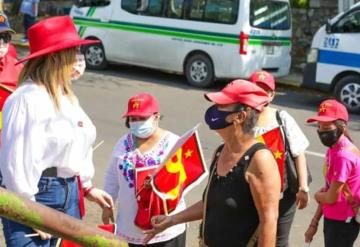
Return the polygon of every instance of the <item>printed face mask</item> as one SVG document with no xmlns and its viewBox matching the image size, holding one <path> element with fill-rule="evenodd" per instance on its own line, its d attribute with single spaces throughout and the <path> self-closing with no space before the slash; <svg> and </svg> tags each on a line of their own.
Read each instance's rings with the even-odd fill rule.
<svg viewBox="0 0 360 247">
<path fill-rule="evenodd" d="M 334 145 L 339 139 L 342 134 L 342 132 L 339 128 L 335 128 L 337 129 L 326 131 L 319 131 L 318 129 L 318 134 L 321 141 L 324 146 L 330 147 Z"/>
<path fill-rule="evenodd" d="M 0 58 L 2 58 L 7 54 L 9 47 L 9 43 L 3 43 L 2 39 L 0 42 Z"/>
<path fill-rule="evenodd" d="M 232 123 L 227 122 L 226 119 L 227 116 L 236 112 L 238 111 L 227 112 L 229 111 L 219 111 L 217 105 L 212 105 L 214 106 L 209 107 L 206 112 L 205 115 L 205 120 L 210 129 L 215 130 L 223 129 L 231 125 Z"/>
<path fill-rule="evenodd" d="M 150 117 L 150 118 L 144 121 L 129 122 L 130 128 L 131 133 L 137 137 L 140 138 L 144 139 L 150 137 L 155 131 L 157 127 L 157 125 L 155 122 L 154 117 Z"/>
<path fill-rule="evenodd" d="M 73 66 L 72 79 L 72 80 L 76 80 L 80 78 L 84 73 L 86 68 L 86 64 L 84 55 L 80 53 L 77 53 L 76 56 L 76 61 Z"/>
</svg>

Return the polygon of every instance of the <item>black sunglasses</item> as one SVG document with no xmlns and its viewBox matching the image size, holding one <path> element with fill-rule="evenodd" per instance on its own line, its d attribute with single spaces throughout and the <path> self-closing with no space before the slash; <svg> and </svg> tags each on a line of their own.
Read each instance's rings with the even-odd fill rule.
<svg viewBox="0 0 360 247">
<path fill-rule="evenodd" d="M 4 43 L 9 43 L 11 40 L 11 34 L 7 32 L 3 33 L 0 33 L 0 40 L 3 40 Z"/>
</svg>

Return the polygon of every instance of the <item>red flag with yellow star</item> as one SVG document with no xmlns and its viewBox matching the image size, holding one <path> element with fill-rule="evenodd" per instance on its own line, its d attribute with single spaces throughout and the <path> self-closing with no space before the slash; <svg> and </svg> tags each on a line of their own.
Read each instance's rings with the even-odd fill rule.
<svg viewBox="0 0 360 247">
<path fill-rule="evenodd" d="M 181 137 L 170 153 L 171 155 L 169 159 L 163 164 L 153 177 L 151 183 L 156 194 L 163 199 L 165 211 L 165 213 L 170 213 L 175 209 L 181 197 L 201 182 L 207 175 L 207 169 L 203 157 L 197 133 L 196 127 Z"/>
<path fill-rule="evenodd" d="M 285 147 L 282 134 L 280 129 L 281 128 L 277 127 L 257 137 L 256 139 L 260 142 L 266 145 L 273 153 L 277 163 L 281 179 L 281 191 L 283 191 L 284 187 L 284 183 L 285 161 Z"/>
</svg>

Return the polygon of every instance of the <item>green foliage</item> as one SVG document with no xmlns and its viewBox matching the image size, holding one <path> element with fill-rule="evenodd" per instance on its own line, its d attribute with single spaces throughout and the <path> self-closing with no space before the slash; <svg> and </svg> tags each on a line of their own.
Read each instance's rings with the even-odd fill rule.
<svg viewBox="0 0 360 247">
<path fill-rule="evenodd" d="M 309 6 L 309 4 L 310 0 L 291 0 L 291 7 L 296 8 L 308 8 Z"/>
</svg>

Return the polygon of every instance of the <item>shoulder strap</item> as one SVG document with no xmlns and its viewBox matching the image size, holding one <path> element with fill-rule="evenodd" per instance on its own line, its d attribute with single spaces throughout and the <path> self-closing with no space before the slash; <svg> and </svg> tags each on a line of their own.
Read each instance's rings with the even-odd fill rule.
<svg viewBox="0 0 360 247">
<path fill-rule="evenodd" d="M 204 198 L 203 213 L 203 217 L 201 227 L 202 241 L 205 241 L 205 225 L 207 206 L 207 201 L 209 189 L 211 181 L 216 169 L 216 164 L 222 150 L 224 146 L 224 144 L 221 144 L 216 150 L 211 164 L 210 171 L 211 169 L 210 174 L 207 185 L 205 189 Z"/>
<path fill-rule="evenodd" d="M 288 139 L 286 133 L 284 125 L 282 120 L 280 116 L 280 112 L 278 109 L 276 112 L 276 118 L 281 130 L 283 138 L 285 144 L 285 148 L 288 153 L 289 153 L 291 158 L 294 159 L 294 158 L 291 151 Z"/>
</svg>

